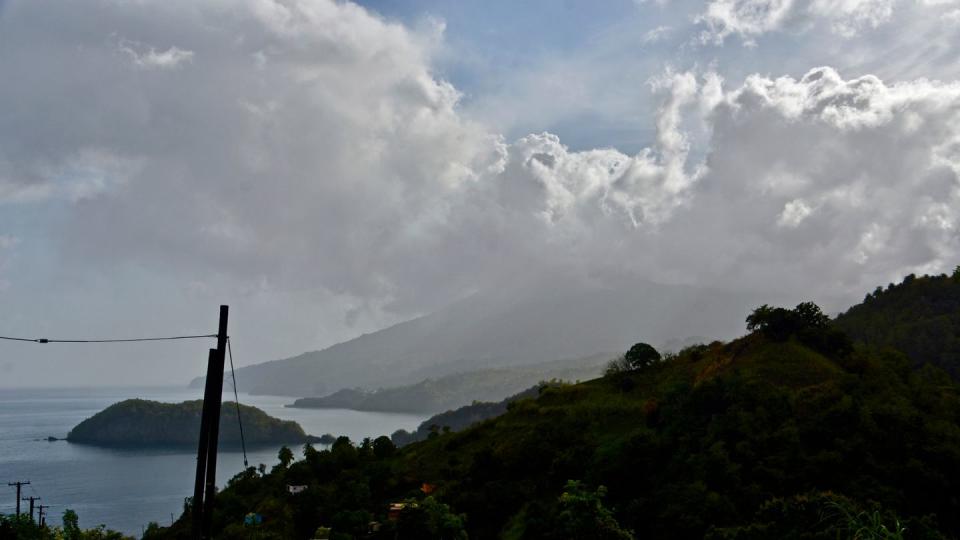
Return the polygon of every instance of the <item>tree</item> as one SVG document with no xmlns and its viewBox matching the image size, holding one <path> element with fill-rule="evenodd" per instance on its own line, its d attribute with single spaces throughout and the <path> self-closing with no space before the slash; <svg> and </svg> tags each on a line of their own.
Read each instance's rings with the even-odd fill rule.
<svg viewBox="0 0 960 540">
<path fill-rule="evenodd" d="M 637 343 L 630 348 L 624 356 L 625 362 L 629 365 L 632 370 L 638 370 L 649 366 L 660 361 L 661 357 L 660 353 L 650 345 L 646 343 Z"/>
<path fill-rule="evenodd" d="M 587 489 L 580 481 L 568 480 L 564 492 L 559 499 L 559 511 L 556 522 L 557 526 L 557 538 L 573 538 L 589 540 L 633 540 L 634 536 L 630 531 L 621 528 L 611 511 L 603 505 L 602 500 L 606 495 L 606 490 L 605 486 L 600 486 L 594 491 Z"/>
<path fill-rule="evenodd" d="M 623 373 L 631 371 L 631 366 L 624 356 L 618 356 L 610 361 L 605 368 L 605 375 L 614 375 L 619 373 Z"/>
<path fill-rule="evenodd" d="M 806 328 L 812 328 L 821 329 L 826 328 L 829 324 L 830 318 L 822 312 L 818 305 L 812 302 L 804 302 L 797 305 L 794 310 L 802 326 Z"/>
<path fill-rule="evenodd" d="M 467 540 L 467 534 L 465 530 L 466 515 L 454 513 L 447 504 L 441 503 L 432 496 L 428 496 L 421 501 L 410 499 L 405 501 L 406 506 L 401 512 L 397 525 L 398 537 L 405 538 L 451 540 Z"/>
<path fill-rule="evenodd" d="M 288 467 L 294 460 L 294 454 L 287 446 L 282 446 L 278 453 L 278 458 L 281 464 L 284 468 Z"/>
<path fill-rule="evenodd" d="M 844 332 L 831 326 L 830 318 L 813 302 L 805 302 L 797 305 L 793 310 L 765 305 L 756 308 L 746 319 L 747 329 L 752 332 L 757 332 L 774 341 L 786 341 L 794 337 L 802 343 L 824 354 L 836 357 L 845 357 L 853 351 L 853 344 Z"/>
<path fill-rule="evenodd" d="M 389 437 L 383 436 L 378 436 L 373 442 L 373 453 L 376 458 L 381 459 L 389 457 L 393 455 L 396 449 L 396 447 L 390 439 Z"/>
<path fill-rule="evenodd" d="M 746 318 L 747 328 L 750 332 L 758 331 L 770 338 L 777 341 L 784 341 L 803 331 L 824 329 L 828 327 L 830 319 L 820 309 L 817 305 L 811 302 L 805 302 L 797 305 L 793 310 L 765 305 L 758 307 Z"/>
<path fill-rule="evenodd" d="M 77 513 L 71 509 L 66 509 L 62 515 L 63 531 L 65 540 L 82 540 L 82 532 L 79 526 L 79 521 Z"/>
</svg>

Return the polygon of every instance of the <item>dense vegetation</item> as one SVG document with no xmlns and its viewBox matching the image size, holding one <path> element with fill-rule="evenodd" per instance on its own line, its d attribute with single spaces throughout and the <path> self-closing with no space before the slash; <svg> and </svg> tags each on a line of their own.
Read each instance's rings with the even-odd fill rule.
<svg viewBox="0 0 960 540">
<path fill-rule="evenodd" d="M 604 365 L 612 355 L 603 354 L 575 360 L 566 360 L 519 367 L 509 367 L 479 370 L 427 379 L 415 384 L 369 391 L 358 389 L 344 389 L 327 396 L 297 399 L 292 406 L 306 408 L 345 408 L 354 410 L 421 413 L 435 413 L 452 409 L 477 401 L 498 401 L 532 386 L 543 380 L 561 379 L 571 381 L 592 379 L 600 375 Z"/>
<path fill-rule="evenodd" d="M 202 400 L 188 401 L 176 404 L 137 399 L 129 399 L 112 405 L 90 418 L 83 421 L 71 430 L 67 437 L 69 442 L 110 446 L 183 446 L 196 447 L 202 409 Z M 306 434 L 296 422 L 273 418 L 255 407 L 240 405 L 240 412 L 246 443 L 251 446 L 271 444 L 291 444 L 313 442 L 318 440 Z M 236 403 L 224 402 L 221 409 L 219 444 L 226 446 L 240 445 L 240 439 Z"/>
<path fill-rule="evenodd" d="M 78 515 L 72 510 L 68 509 L 63 512 L 62 526 L 46 526 L 42 527 L 27 514 L 21 514 L 20 516 L 0 514 L 0 539 L 7 540 L 132 540 L 132 538 L 115 531 L 108 529 L 103 525 L 90 529 L 80 529 Z"/>
<path fill-rule="evenodd" d="M 585 383 L 544 388 L 536 398 L 511 402 L 506 413 L 459 432 L 442 433 L 398 450 L 385 436 L 355 445 L 343 437 L 325 452 L 306 446 L 299 462 L 284 448 L 280 464 L 269 472 L 251 468 L 234 478 L 220 495 L 214 520 L 219 538 L 310 538 L 320 526 L 332 528 L 335 538 L 532 538 L 558 539 L 701 538 L 721 539 L 952 538 L 960 535 L 960 387 L 943 370 L 927 364 L 916 367 L 907 356 L 892 349 L 852 343 L 811 303 L 791 309 L 760 307 L 747 320 L 752 333 L 731 342 L 693 346 L 650 363 L 650 354 L 640 354 L 635 365 Z M 150 538 L 187 538 L 189 517 L 186 513 L 171 529 L 152 528 Z M 252 512 L 263 517 L 260 525 L 244 525 L 244 516 Z M 308 485 L 307 491 L 291 496 L 287 484 Z M 390 518 L 389 504 L 406 504 Z"/>
<path fill-rule="evenodd" d="M 899 284 L 891 284 L 884 288 L 878 287 L 874 292 L 867 295 L 863 302 L 837 317 L 835 322 L 836 326 L 858 341 L 879 346 L 890 346 L 907 354 L 916 366 L 928 362 L 944 369 L 956 378 L 960 377 L 960 266 L 949 276 L 908 276 Z"/>
</svg>

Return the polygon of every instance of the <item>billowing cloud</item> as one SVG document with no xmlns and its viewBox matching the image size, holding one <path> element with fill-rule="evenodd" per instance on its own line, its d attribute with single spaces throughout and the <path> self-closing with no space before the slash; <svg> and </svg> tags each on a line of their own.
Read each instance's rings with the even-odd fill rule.
<svg viewBox="0 0 960 540">
<path fill-rule="evenodd" d="M 504 279 L 555 271 L 598 279 L 648 279 L 725 288 L 786 292 L 839 307 L 900 273 L 952 269 L 960 251 L 960 84 L 919 79 L 894 83 L 819 67 L 798 78 L 754 75 L 726 82 L 715 72 L 667 70 L 648 85 L 655 98 L 647 143 L 630 154 L 614 148 L 572 149 L 556 134 L 538 133 L 507 139 L 476 115 L 462 112 L 460 92 L 431 68 L 444 39 L 438 25 L 413 30 L 349 3 L 315 0 L 97 2 L 95 6 L 28 1 L 8 3 L 0 20 L 5 49 L 0 58 L 0 101 L 17 104 L 0 116 L 0 205 L 44 209 L 57 217 L 45 223 L 48 263 L 109 274 L 121 266 L 128 281 L 175 281 L 210 303 L 237 291 L 264 299 L 263 327 L 279 328 L 288 308 L 291 319 L 336 318 L 363 329 L 431 310 L 469 292 L 495 286 Z M 794 2 L 714 2 L 719 34 L 751 36 L 778 27 L 797 14 Z M 869 25 L 873 20 L 852 3 L 837 7 Z M 43 32 L 56 10 L 60 32 Z M 306 348 L 285 342 L 285 352 Z"/>
<path fill-rule="evenodd" d="M 799 286 L 826 296 L 841 297 L 911 270 L 930 271 L 947 269 L 960 254 L 957 222 L 960 193 L 957 170 L 956 141 L 960 124 L 960 84 L 920 80 L 889 85 L 870 75 L 847 80 L 831 68 L 816 68 L 800 79 L 751 76 L 740 86 L 725 91 L 707 115 L 712 134 L 706 165 L 708 171 L 698 183 L 688 213 L 674 217 L 675 227 L 663 230 L 663 238 L 681 243 L 681 231 L 708 236 L 712 246 L 705 259 L 732 284 L 781 286 L 789 290 Z M 681 221 L 703 222 L 702 232 L 697 233 Z M 673 248 L 660 242 L 660 248 L 676 257 Z"/>
<path fill-rule="evenodd" d="M 798 79 L 751 76 L 739 87 L 724 89 L 718 76 L 669 72 L 652 83 L 661 103 L 655 117 L 653 145 L 631 156 L 610 148 L 573 152 L 548 132 L 509 142 L 457 111 L 459 92 L 429 70 L 437 34 L 416 34 L 351 4 L 301 0 L 261 1 L 226 13 L 224 5 L 209 3 L 184 15 L 170 4 L 149 6 L 179 31 L 165 41 L 196 52 L 174 70 L 130 70 L 130 54 L 117 55 L 115 37 L 96 28 L 124 28 L 126 43 L 158 43 L 158 37 L 136 32 L 145 4 L 113 5 L 106 20 L 79 12 L 70 18 L 89 36 L 83 47 L 52 43 L 44 50 L 12 47 L 3 99 L 40 103 L 47 97 L 29 95 L 51 71 L 31 68 L 64 56 L 77 68 L 64 74 L 51 92 L 73 94 L 53 111 L 26 105 L 21 129 L 0 132 L 11 185 L 28 186 L 33 193 L 64 193 L 75 202 L 64 238 L 86 256 L 127 259 L 162 265 L 207 268 L 236 279 L 296 290 L 324 290 L 408 312 L 422 311 L 529 265 L 586 267 L 587 272 L 617 271 L 699 282 L 770 286 L 799 264 L 804 275 L 828 272 L 850 287 L 861 286 L 859 275 L 941 266 L 955 253 L 958 86 L 925 81 L 887 85 L 871 75 L 849 80 L 825 67 Z M 711 243 L 709 261 L 697 262 L 683 255 L 692 236 Z M 41 17 L 42 4 L 14 5 L 28 21 Z M 789 5 L 757 10 L 772 17 Z M 636 252 L 657 254 L 649 260 L 633 259 Z M 816 286 L 836 292 L 839 282 Z"/>
</svg>

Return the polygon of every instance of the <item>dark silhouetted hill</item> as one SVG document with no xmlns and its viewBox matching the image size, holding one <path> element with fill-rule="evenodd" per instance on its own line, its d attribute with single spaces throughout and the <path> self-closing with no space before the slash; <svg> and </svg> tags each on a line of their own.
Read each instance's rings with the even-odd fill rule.
<svg viewBox="0 0 960 540">
<path fill-rule="evenodd" d="M 196 447 L 198 439 L 203 400 L 187 401 L 175 404 L 138 399 L 128 399 L 114 404 L 82 422 L 72 429 L 66 438 L 69 442 L 116 447 L 154 447 L 177 446 Z M 317 441 L 316 437 L 308 436 L 296 422 L 273 418 L 255 407 L 240 405 L 240 411 L 246 444 L 250 446 L 267 445 L 298 444 Z M 219 442 L 221 446 L 240 446 L 240 440 L 236 406 L 233 402 L 223 402 L 221 412 Z"/>
</svg>

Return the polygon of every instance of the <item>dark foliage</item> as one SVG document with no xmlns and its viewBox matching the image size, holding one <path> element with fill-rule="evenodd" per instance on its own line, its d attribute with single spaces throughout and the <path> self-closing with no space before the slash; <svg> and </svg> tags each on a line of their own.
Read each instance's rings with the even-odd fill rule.
<svg viewBox="0 0 960 540">
<path fill-rule="evenodd" d="M 655 348 L 646 343 L 637 343 L 630 348 L 624 356 L 625 361 L 627 362 L 631 369 L 636 370 L 642 369 L 650 366 L 660 361 L 662 357 Z"/>
<path fill-rule="evenodd" d="M 831 326 L 829 317 L 823 314 L 818 305 L 811 302 L 805 302 L 798 305 L 792 310 L 764 305 L 754 310 L 746 319 L 747 330 L 759 332 L 769 339 L 781 342 L 793 338 L 826 355 L 846 356 L 853 350 L 852 343 L 845 333 Z"/>
<path fill-rule="evenodd" d="M 71 442 L 115 447 L 170 446 L 196 447 L 202 408 L 202 400 L 188 401 L 176 404 L 137 399 L 129 399 L 112 405 L 74 427 L 66 438 Z M 243 424 L 246 443 L 253 446 L 282 443 L 300 444 L 315 441 L 296 422 L 274 418 L 255 407 L 240 405 L 240 414 Z M 236 405 L 232 402 L 224 402 L 221 408 L 219 443 L 225 446 L 239 446 L 240 439 Z"/>
<path fill-rule="evenodd" d="M 113 530 L 108 529 L 103 524 L 91 529 L 80 529 L 78 514 L 70 509 L 65 509 L 62 518 L 62 526 L 41 526 L 37 523 L 27 514 L 21 514 L 21 516 L 0 514 L 0 539 L 5 540 L 132 540 L 132 538 Z"/>
<path fill-rule="evenodd" d="M 899 285 L 890 284 L 886 289 L 879 287 L 872 293 L 868 294 L 862 303 L 853 307 L 836 318 L 835 325 L 857 341 L 876 346 L 888 346 L 906 353 L 916 366 L 928 362 L 942 368 L 956 378 L 960 376 L 960 266 L 952 275 L 926 276 L 908 276 Z"/>
</svg>

